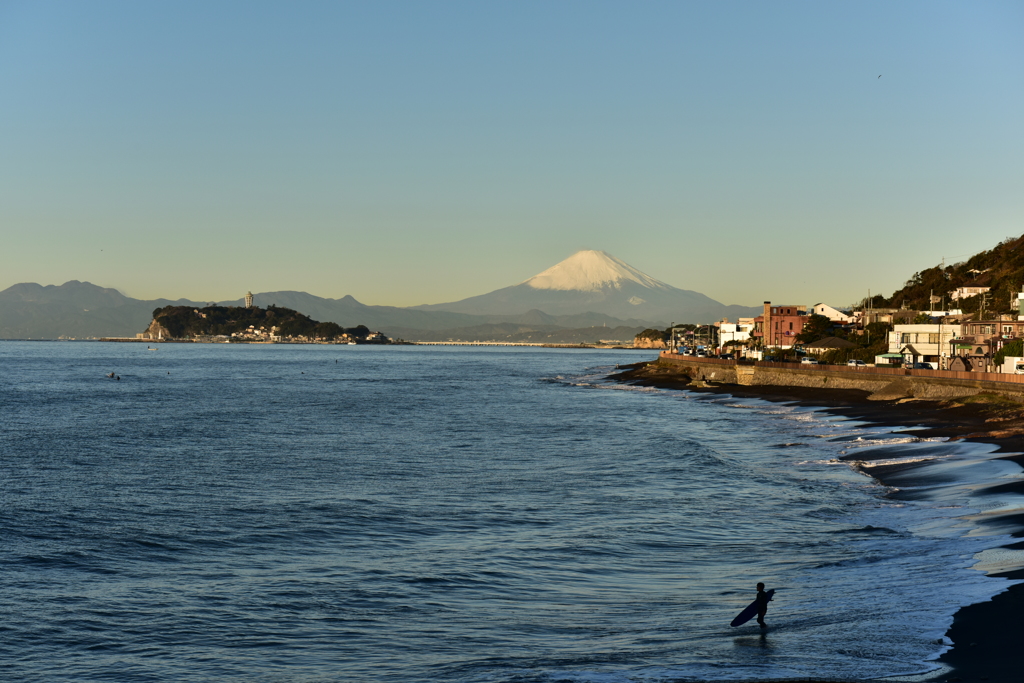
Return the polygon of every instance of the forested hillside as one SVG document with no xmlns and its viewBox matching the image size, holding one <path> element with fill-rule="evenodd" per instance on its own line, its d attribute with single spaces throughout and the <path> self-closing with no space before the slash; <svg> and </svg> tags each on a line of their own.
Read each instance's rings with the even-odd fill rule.
<svg viewBox="0 0 1024 683">
<path fill-rule="evenodd" d="M 250 326 L 270 328 L 275 327 L 281 337 L 314 337 L 327 340 L 335 339 L 347 333 L 351 338 L 363 339 L 370 331 L 363 325 L 346 329 L 332 322 L 320 322 L 291 309 L 273 306 L 264 309 L 256 307 L 247 308 L 241 307 L 207 306 L 200 309 L 189 306 L 167 306 L 153 311 L 153 321 L 168 331 L 173 338 L 188 338 L 200 336 L 229 335 L 243 332 Z"/>
<path fill-rule="evenodd" d="M 977 254 L 965 261 L 944 266 L 939 265 L 914 274 L 903 286 L 889 297 L 879 295 L 871 298 L 872 308 L 905 308 L 913 310 L 937 309 L 943 305 L 942 301 L 929 302 L 929 296 L 944 297 L 945 308 L 961 308 L 967 313 L 976 313 L 983 304 L 986 315 L 1012 312 L 1016 305 L 1016 297 L 1024 283 L 1024 236 L 1007 239 L 992 249 Z M 958 288 L 970 286 L 991 287 L 987 295 L 962 299 L 951 304 L 950 293 Z"/>
</svg>

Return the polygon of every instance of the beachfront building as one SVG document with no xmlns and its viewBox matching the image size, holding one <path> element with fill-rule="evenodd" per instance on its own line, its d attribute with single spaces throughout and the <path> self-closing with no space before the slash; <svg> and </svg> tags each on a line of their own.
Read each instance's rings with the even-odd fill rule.
<svg viewBox="0 0 1024 683">
<path fill-rule="evenodd" d="M 989 339 L 996 338 L 1008 341 L 1019 338 L 1024 338 L 1024 321 L 1015 320 L 1013 316 L 1004 316 L 1000 319 L 982 320 L 965 322 L 961 325 L 962 337 Z"/>
<path fill-rule="evenodd" d="M 1017 316 L 1005 315 L 997 319 L 970 321 L 963 323 L 959 334 L 953 342 L 952 355 L 969 358 L 975 371 L 997 371 L 992 365 L 992 359 L 1002 347 L 1007 344 L 1024 338 L 1024 320 Z"/>
<path fill-rule="evenodd" d="M 742 344 L 749 340 L 754 326 L 754 318 L 740 318 L 737 323 L 731 323 L 726 319 L 714 324 L 718 329 L 718 344 L 722 350 L 728 350 L 728 347 L 734 347 Z"/>
<path fill-rule="evenodd" d="M 770 301 L 765 301 L 763 314 L 754 318 L 754 328 L 750 336 L 764 348 L 792 348 L 796 343 L 795 339 L 802 331 L 809 318 L 806 306 L 794 305 L 773 306 Z"/>
<path fill-rule="evenodd" d="M 889 334 L 889 344 L 888 353 L 901 355 L 905 363 L 927 363 L 938 369 L 945 369 L 950 353 L 951 344 L 961 333 L 960 326 L 936 324 L 897 324 Z"/>
</svg>

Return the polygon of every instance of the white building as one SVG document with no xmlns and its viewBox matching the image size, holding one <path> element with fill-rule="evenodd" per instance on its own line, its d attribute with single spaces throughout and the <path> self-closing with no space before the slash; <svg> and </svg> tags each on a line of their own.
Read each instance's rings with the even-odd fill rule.
<svg viewBox="0 0 1024 683">
<path fill-rule="evenodd" d="M 930 363 L 938 369 L 944 369 L 947 364 L 946 360 L 940 362 L 940 356 L 947 360 L 950 352 L 950 342 L 960 334 L 960 325 L 921 324 L 917 325 L 910 324 L 906 325 L 895 325 L 893 330 L 889 334 L 889 354 L 901 354 L 907 363 Z"/>
<path fill-rule="evenodd" d="M 953 300 L 966 299 L 990 291 L 990 287 L 959 287 L 950 293 L 950 298 Z"/>
<path fill-rule="evenodd" d="M 750 338 L 754 325 L 754 318 L 739 318 L 737 323 L 729 323 L 727 319 L 715 324 L 719 331 L 719 340 L 718 344 L 720 348 L 725 349 L 727 342 L 745 342 Z"/>
<path fill-rule="evenodd" d="M 832 321 L 838 323 L 845 324 L 854 322 L 854 316 L 846 314 L 824 303 L 817 303 L 812 306 L 811 314 L 819 315 L 826 317 Z"/>
</svg>

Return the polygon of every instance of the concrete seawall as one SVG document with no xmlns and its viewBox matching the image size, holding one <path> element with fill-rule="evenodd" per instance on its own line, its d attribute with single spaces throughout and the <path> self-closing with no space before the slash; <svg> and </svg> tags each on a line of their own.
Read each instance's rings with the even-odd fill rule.
<svg viewBox="0 0 1024 683">
<path fill-rule="evenodd" d="M 940 400 L 964 397 L 984 393 L 996 394 L 1024 404 L 1024 376 L 1009 375 L 1001 380 L 990 379 L 991 375 L 986 374 L 985 379 L 962 377 L 973 373 L 944 373 L 940 371 L 918 371 L 884 368 L 850 368 L 846 366 L 806 366 L 784 363 L 759 363 L 749 364 L 717 359 L 706 359 L 662 353 L 657 362 L 660 370 L 688 376 L 692 381 L 719 384 L 733 384 L 745 386 L 785 386 L 830 389 L 850 389 L 866 391 L 873 400 L 890 400 L 902 398 L 915 398 Z"/>
</svg>

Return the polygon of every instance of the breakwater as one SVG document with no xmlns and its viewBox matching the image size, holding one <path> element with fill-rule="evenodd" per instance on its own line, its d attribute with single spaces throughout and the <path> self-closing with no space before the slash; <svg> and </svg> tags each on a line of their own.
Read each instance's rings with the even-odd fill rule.
<svg viewBox="0 0 1024 683">
<path fill-rule="evenodd" d="M 696 358 L 665 352 L 659 354 L 654 371 L 685 376 L 696 382 L 750 386 L 783 386 L 828 389 L 849 389 L 867 391 L 872 400 L 891 400 L 903 398 L 950 399 L 985 393 L 993 393 L 1024 403 L 1024 375 L 867 367 L 858 368 L 840 366 Z"/>
</svg>

